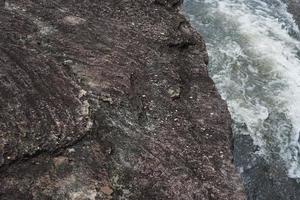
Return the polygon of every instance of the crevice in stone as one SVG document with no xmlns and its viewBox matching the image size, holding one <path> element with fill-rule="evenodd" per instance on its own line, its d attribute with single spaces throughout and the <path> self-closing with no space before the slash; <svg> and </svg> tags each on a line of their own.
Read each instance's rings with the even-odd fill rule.
<svg viewBox="0 0 300 200">
<path fill-rule="evenodd" d="M 176 8 L 182 5 L 183 1 L 184 0 L 154 0 L 153 4 L 154 2 L 154 4 L 166 7 L 172 8 Z"/>
<path fill-rule="evenodd" d="M 138 77 L 141 76 L 137 73 L 135 72 L 130 75 L 130 84 L 129 99 L 132 107 L 136 113 L 136 114 L 139 124 L 142 124 L 146 122 L 147 120 L 145 105 L 143 101 L 142 94 L 141 95 L 139 91 L 141 90 L 140 87 L 142 87 L 142 78 Z"/>
<path fill-rule="evenodd" d="M 14 160 L 6 164 L 3 164 L 0 168 L 0 173 L 1 173 L 8 170 L 11 166 L 24 162 L 27 162 L 42 155 L 55 156 L 60 154 L 67 149 L 72 147 L 85 140 L 89 135 L 88 133 L 87 133 L 76 140 L 70 143 L 53 150 L 49 150 L 43 149 L 35 151 L 33 154 L 25 154 L 21 157 Z"/>
<path fill-rule="evenodd" d="M 183 40 L 183 41 L 171 43 L 168 44 L 168 47 L 172 48 L 176 48 L 182 51 L 187 49 L 191 46 L 193 46 L 197 45 L 193 42 L 188 40 Z"/>
</svg>

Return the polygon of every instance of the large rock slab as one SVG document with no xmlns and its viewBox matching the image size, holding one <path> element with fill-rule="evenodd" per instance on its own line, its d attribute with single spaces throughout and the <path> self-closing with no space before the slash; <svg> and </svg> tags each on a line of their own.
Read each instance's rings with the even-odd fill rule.
<svg viewBox="0 0 300 200">
<path fill-rule="evenodd" d="M 181 0 L 103 0 L 99 1 L 87 0 L 54 0 L 50 1 L 30 0 L 8 0 L 0 9 L 0 195 L 0 199 L 132 199 L 225 199 L 244 199 L 243 188 L 234 168 L 230 149 L 231 141 L 231 121 L 226 104 L 221 98 L 207 72 L 208 59 L 205 45 L 201 37 L 178 11 Z"/>
</svg>

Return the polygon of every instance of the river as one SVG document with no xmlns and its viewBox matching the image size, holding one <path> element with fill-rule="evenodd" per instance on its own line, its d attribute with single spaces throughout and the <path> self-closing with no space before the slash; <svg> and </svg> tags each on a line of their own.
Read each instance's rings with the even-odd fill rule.
<svg viewBox="0 0 300 200">
<path fill-rule="evenodd" d="M 234 147 L 234 153 L 235 163 L 242 176 L 249 199 L 300 199 L 300 147 L 299 143 L 300 119 L 300 34 L 292 15 L 288 13 L 286 3 L 279 0 L 186 0 L 184 4 L 184 12 L 195 28 L 199 31 L 206 41 L 208 52 L 210 57 L 209 72 L 223 98 L 227 101 L 229 109 L 233 119 Z"/>
</svg>

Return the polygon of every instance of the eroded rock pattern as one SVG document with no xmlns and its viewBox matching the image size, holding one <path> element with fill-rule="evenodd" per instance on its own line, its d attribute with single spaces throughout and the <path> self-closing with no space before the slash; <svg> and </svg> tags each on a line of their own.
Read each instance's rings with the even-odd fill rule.
<svg viewBox="0 0 300 200">
<path fill-rule="evenodd" d="M 0 9 L 0 173 L 0 199 L 72 199 L 76 200 L 87 199 L 170 199 L 174 200 L 195 199 L 244 199 L 243 189 L 233 166 L 230 148 L 231 138 L 230 117 L 225 103 L 220 97 L 207 73 L 208 58 L 204 42 L 178 10 L 181 0 L 52 0 L 8 0 Z"/>
</svg>

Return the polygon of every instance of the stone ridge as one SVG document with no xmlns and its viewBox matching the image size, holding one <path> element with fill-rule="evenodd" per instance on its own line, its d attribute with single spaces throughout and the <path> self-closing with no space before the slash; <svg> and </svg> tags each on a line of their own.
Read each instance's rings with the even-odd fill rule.
<svg viewBox="0 0 300 200">
<path fill-rule="evenodd" d="M 201 37 L 178 11 L 182 0 L 54 0 L 50 1 L 30 0 L 7 0 L 0 9 L 0 190 L 0 199 L 6 200 L 83 199 L 125 199 L 136 200 L 159 199 L 182 200 L 219 199 L 226 200 L 245 199 L 242 185 L 232 163 L 232 157 L 230 149 L 231 135 L 231 120 L 226 104 L 217 92 L 213 82 L 208 76 L 207 69 L 208 58 L 205 45 Z"/>
</svg>

